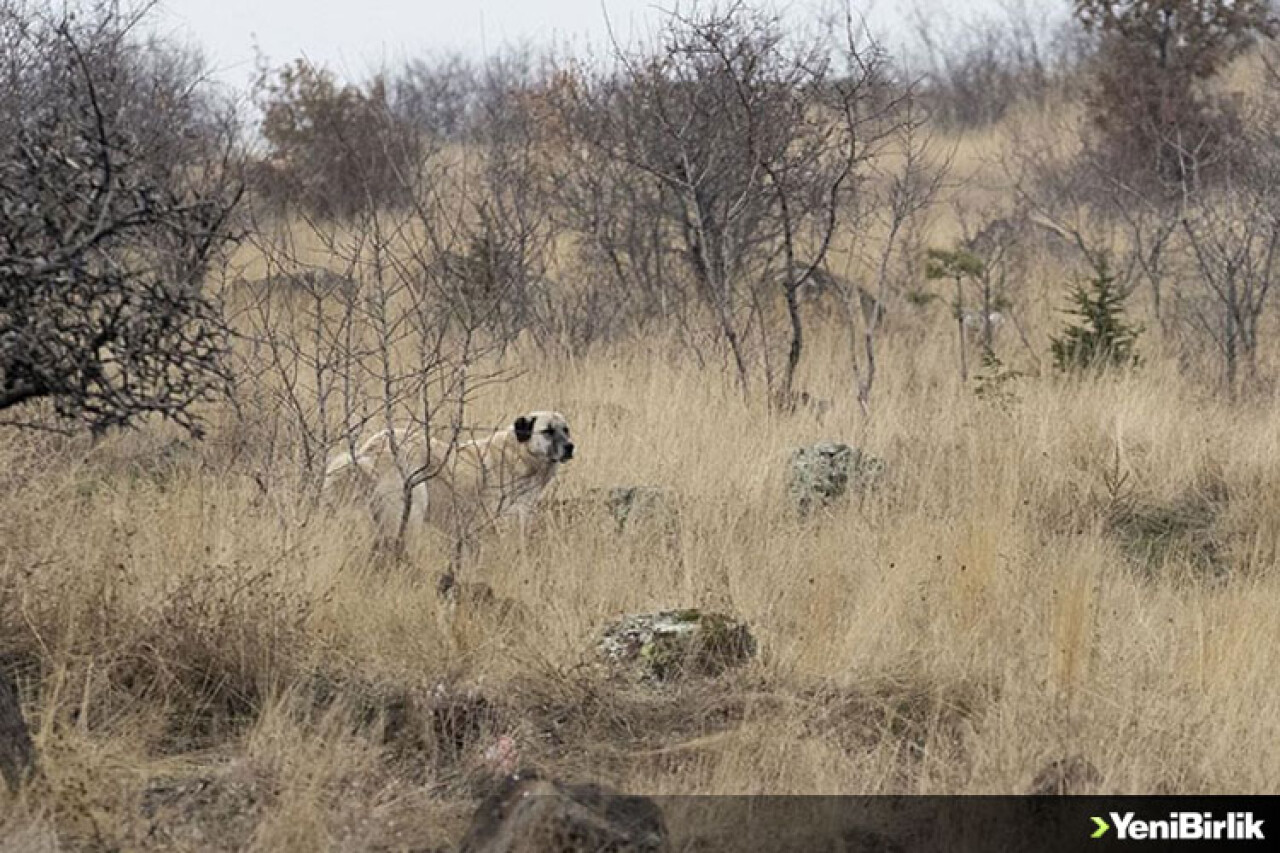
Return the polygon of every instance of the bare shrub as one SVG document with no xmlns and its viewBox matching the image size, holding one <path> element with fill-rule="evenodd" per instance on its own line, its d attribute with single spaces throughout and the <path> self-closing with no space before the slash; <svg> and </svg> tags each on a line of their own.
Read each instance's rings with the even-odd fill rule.
<svg viewBox="0 0 1280 853">
<path fill-rule="evenodd" d="M 1278 24 L 1267 0 L 1167 0 L 1157 3 L 1134 3 L 1123 0 L 1075 0 L 1075 13 L 1084 27 L 1098 38 L 1096 79 L 1088 101 L 1100 151 L 1112 161 L 1114 170 L 1153 180 L 1183 180 L 1189 167 L 1209 168 L 1228 154 L 1231 141 L 1240 128 L 1240 118 L 1232 103 L 1213 95 L 1202 85 L 1235 58 L 1259 35 L 1273 35 Z"/>
<path fill-rule="evenodd" d="M 897 118 L 894 108 L 902 94 L 890 81 L 885 54 L 846 16 L 802 37 L 788 37 L 780 19 L 735 4 L 726 10 L 703 6 L 670 15 L 655 42 L 643 51 L 615 50 L 616 66 L 587 74 L 567 92 L 568 121 L 576 141 L 565 183 L 576 191 L 565 198 L 575 229 L 589 238 L 592 254 L 608 262 L 609 274 L 639 294 L 644 311 L 668 303 L 678 311 L 692 303 L 708 321 L 740 389 L 746 394 L 756 381 L 779 400 L 789 398 L 805 340 L 798 293 L 825 261 L 837 229 L 848 224 L 849 201 L 863 188 L 868 163 Z M 697 330 L 683 336 L 696 349 Z"/>
<path fill-rule="evenodd" d="M 337 447 L 354 454 L 371 432 L 404 427 L 434 435 L 453 446 L 466 428 L 465 409 L 476 393 L 506 373 L 497 356 L 512 340 L 504 334 L 509 280 L 499 265 L 503 256 L 489 250 L 490 226 L 482 199 L 470 194 L 467 167 L 442 148 L 434 148 L 408 180 L 409 201 L 404 209 L 390 211 L 372 204 L 341 224 L 317 219 L 285 220 L 260 229 L 253 239 L 266 262 L 268 277 L 258 288 L 246 290 L 237 314 L 245 339 L 243 374 L 250 394 L 267 399 L 285 428 L 284 456 L 269 461 L 303 476 L 314 496 L 321 483 L 327 458 Z M 407 458 L 393 432 L 389 448 L 404 485 L 403 510 L 387 544 L 398 549 L 403 543 L 416 488 L 438 474 L 448 458 L 430 458 L 431 444 L 419 442 L 427 458 Z"/>
<path fill-rule="evenodd" d="M 850 363 L 858 400 L 864 414 L 869 412 L 877 368 L 877 337 L 895 286 L 901 292 L 903 281 L 919 271 L 909 249 L 912 238 L 917 236 L 940 192 L 950 164 L 947 157 L 939 153 L 933 139 L 929 115 L 915 104 L 913 92 L 908 91 L 890 114 L 892 118 L 884 143 L 891 156 L 870 164 L 871 180 L 860 194 L 854 218 L 855 234 L 874 233 L 876 237 L 855 239 L 849 260 L 860 260 L 869 286 L 865 291 L 849 287 L 849 279 L 837 279 L 845 325 L 850 339 Z"/>
<path fill-rule="evenodd" d="M 1273 287 L 1280 274 L 1280 173 L 1253 170 L 1228 186 L 1195 199 L 1183 215 L 1182 229 L 1199 273 L 1200 291 L 1188 302 L 1193 318 L 1215 345 L 1221 359 L 1223 385 L 1234 394 L 1242 373 L 1251 383 L 1258 381 L 1259 324 Z"/>
<path fill-rule="evenodd" d="M 196 433 L 201 429 L 193 405 L 228 390 L 227 336 L 217 302 L 203 287 L 204 276 L 228 238 L 228 217 L 241 196 L 231 119 L 198 85 L 202 71 L 197 57 L 161 42 L 143 42 L 134 33 L 139 20 L 112 3 L 95 6 L 78 16 L 44 14 L 17 0 L 0 4 L 0 43 L 5 57 L 0 112 L 0 203 L 6 224 L 0 243 L 0 410 L 17 422 L 49 424 L 28 402 L 47 400 L 61 425 L 86 425 L 98 432 L 157 412 Z"/>
<path fill-rule="evenodd" d="M 979 128 L 1001 121 L 1018 103 L 1042 103 L 1076 72 L 1085 54 L 1075 22 L 1053 14 L 1046 15 L 1042 5 L 1017 0 L 1001 4 L 1000 13 L 970 16 L 967 20 L 948 19 L 935 11 L 917 7 L 912 14 L 915 48 L 926 76 L 920 93 L 940 126 L 960 128 Z"/>
</svg>

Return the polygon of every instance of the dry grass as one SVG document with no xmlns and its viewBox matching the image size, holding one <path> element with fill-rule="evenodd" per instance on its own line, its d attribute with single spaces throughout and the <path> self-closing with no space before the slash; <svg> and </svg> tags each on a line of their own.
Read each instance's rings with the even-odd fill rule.
<svg viewBox="0 0 1280 853">
<path fill-rule="evenodd" d="M 466 599 L 454 606 L 435 592 L 449 549 L 428 538 L 399 566 L 373 558 L 374 529 L 358 509 L 318 509 L 283 452 L 262 451 L 276 416 L 268 407 L 213 411 L 210 438 L 193 446 L 160 425 L 92 443 L 17 432 L 0 433 L 0 662 L 18 674 L 44 774 L 17 799 L 0 792 L 0 846 L 5 849 L 374 850 L 441 848 L 460 837 L 487 772 L 484 751 L 500 734 L 515 738 L 522 761 L 561 777 L 591 779 L 646 793 L 1021 793 L 1050 761 L 1082 754 L 1101 772 L 1108 793 L 1280 793 L 1280 684 L 1273 675 L 1280 638 L 1280 401 L 1215 399 L 1148 335 L 1145 368 L 1131 376 L 1079 383 L 1044 375 L 1016 378 L 995 401 L 959 383 L 947 310 L 938 304 L 889 317 L 871 419 L 858 412 L 837 330 L 818 329 L 803 369 L 802 386 L 835 402 L 822 424 L 806 413 L 782 417 L 737 396 L 729 373 L 677 358 L 660 342 L 636 342 L 571 362 L 531 358 L 511 382 L 490 388 L 469 413 L 474 423 L 495 424 L 529 409 L 556 408 L 569 416 L 579 450 L 553 495 L 568 500 L 614 485 L 659 485 L 676 497 L 678 531 L 549 520 L 527 543 L 510 536 L 487 539 L 461 579 L 486 583 L 519 608 Z M 617 686 L 583 665 L 603 624 L 621 613 L 676 607 L 711 607 L 745 618 L 760 640 L 761 657 L 743 672 L 653 693 Z M 789 449 L 823 437 L 845 440 L 887 460 L 888 478 L 876 492 L 801 522 L 787 508 L 783 479 Z M 1046 269 L 1018 297 L 1042 360 L 1062 290 Z M 981 154 L 998 139 L 963 139 L 957 162 L 997 180 Z M 1022 346 L 1007 328 L 1000 352 L 1011 366 L 1032 372 Z"/>
<path fill-rule="evenodd" d="M 517 619 L 465 602 L 454 610 L 434 592 L 444 550 L 426 542 L 408 565 L 384 566 L 371 559 L 372 530 L 359 512 L 313 510 L 288 476 L 260 488 L 229 413 L 205 445 L 186 446 L 158 427 L 95 444 L 10 432 L 0 452 L 0 650 L 20 675 L 45 774 L 21 799 L 3 801 L 0 819 L 31 850 L 55 838 L 68 847 L 280 850 L 381 849 L 457 838 L 483 770 L 483 748 L 501 733 L 515 736 L 524 763 L 651 793 L 1007 792 L 1024 790 L 1047 761 L 1081 752 L 1102 771 L 1109 792 L 1276 792 L 1280 787 L 1280 689 L 1275 680 L 1280 414 L 1273 403 L 1231 404 L 1201 397 L 1161 361 L 1132 377 L 1078 385 L 1047 377 L 1018 380 L 1005 404 L 984 403 L 955 379 L 950 341 L 941 325 L 921 342 L 904 333 L 889 338 L 874 417 L 865 422 L 840 391 L 843 361 L 835 351 L 811 353 L 806 385 L 838 401 L 824 425 L 742 403 L 725 374 L 663 359 L 639 344 L 580 364 L 531 362 L 527 373 L 483 399 L 474 416 L 483 423 L 536 404 L 568 412 L 582 453 L 564 472 L 560 498 L 619 484 L 662 485 L 679 497 L 679 533 L 551 524 L 528 542 L 489 540 L 466 573 L 523 605 Z M 743 673 L 650 695 L 616 687 L 580 665 L 603 623 L 621 612 L 677 606 L 716 607 L 743 616 L 760 636 L 762 657 Z M 804 523 L 788 514 L 780 480 L 789 447 L 829 435 L 855 442 L 889 461 L 889 479 L 877 493 Z"/>
</svg>

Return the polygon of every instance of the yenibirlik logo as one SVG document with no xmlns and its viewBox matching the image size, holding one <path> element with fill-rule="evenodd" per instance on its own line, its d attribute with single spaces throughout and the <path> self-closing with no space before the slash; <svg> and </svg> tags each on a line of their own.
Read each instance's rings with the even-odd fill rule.
<svg viewBox="0 0 1280 853">
<path fill-rule="evenodd" d="M 1265 840 L 1262 819 L 1254 819 L 1252 812 L 1229 812 L 1224 819 L 1215 820 L 1212 812 L 1171 812 L 1168 819 L 1148 820 L 1136 818 L 1133 812 L 1122 814 L 1110 811 L 1109 816 L 1113 824 L 1116 840 L 1221 840 L 1244 841 Z M 1112 827 L 1104 818 L 1094 816 L 1095 830 L 1090 837 L 1096 839 L 1104 837 Z"/>
</svg>

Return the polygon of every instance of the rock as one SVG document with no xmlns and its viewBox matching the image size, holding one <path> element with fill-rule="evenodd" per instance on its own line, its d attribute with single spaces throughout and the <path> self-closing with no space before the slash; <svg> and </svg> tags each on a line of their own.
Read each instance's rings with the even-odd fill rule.
<svg viewBox="0 0 1280 853">
<path fill-rule="evenodd" d="M 883 476 L 884 464 L 882 460 L 839 442 L 826 441 L 795 449 L 791 456 L 788 475 L 788 492 L 793 504 L 802 516 L 807 516 L 816 506 L 826 506 L 844 496 L 852 486 L 855 491 L 864 491 L 875 485 Z"/>
<path fill-rule="evenodd" d="M 322 669 L 310 674 L 307 683 L 310 702 L 316 711 L 327 711 L 340 702 L 348 706 L 363 727 L 375 727 L 383 744 L 388 745 L 399 740 L 414 728 L 422 715 L 420 697 L 412 690 L 402 686 L 383 684 L 367 680 L 357 675 L 333 673 Z"/>
<path fill-rule="evenodd" d="M 1097 789 L 1103 784 L 1104 778 L 1101 773 L 1086 757 L 1077 754 L 1067 758 L 1051 761 L 1036 775 L 1031 784 L 1028 793 L 1034 796 L 1067 796 L 1097 793 Z"/>
<path fill-rule="evenodd" d="M 757 645 L 747 626 L 728 616 L 691 609 L 629 616 L 607 626 L 596 649 L 606 665 L 614 672 L 642 682 L 659 683 L 687 676 L 716 676 L 729 669 L 743 665 L 756 655 Z"/>
<path fill-rule="evenodd" d="M 505 725 L 507 710 L 476 686 L 440 681 L 428 689 L 404 684 L 368 680 L 359 674 L 336 674 L 321 671 L 310 674 L 309 684 L 312 706 L 321 713 L 340 703 L 352 713 L 362 729 L 394 757 L 409 759 L 416 765 L 422 765 L 425 756 L 437 767 L 452 767 L 480 751 Z"/>
<path fill-rule="evenodd" d="M 16 686 L 12 678 L 0 669 L 0 774 L 10 789 L 16 792 L 19 787 L 33 775 L 35 768 L 35 752 L 26 723 L 22 714 Z"/>
<path fill-rule="evenodd" d="M 523 772 L 508 777 L 498 790 L 481 803 L 459 848 L 459 853 L 594 853 L 599 850 L 617 853 L 659 853 L 669 849 L 665 824 L 660 809 L 650 798 L 619 794 L 595 785 L 567 785 L 538 778 L 532 774 Z"/>
</svg>

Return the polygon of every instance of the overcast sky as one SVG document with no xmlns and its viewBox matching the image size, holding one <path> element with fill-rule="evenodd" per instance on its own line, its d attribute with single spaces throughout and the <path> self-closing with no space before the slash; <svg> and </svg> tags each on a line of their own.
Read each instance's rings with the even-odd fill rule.
<svg viewBox="0 0 1280 853">
<path fill-rule="evenodd" d="M 255 44 L 275 66 L 301 55 L 350 79 L 361 79 L 374 69 L 433 52 L 460 51 L 479 58 L 513 42 L 557 43 L 580 47 L 606 41 L 606 13 L 620 39 L 646 31 L 660 15 L 659 8 L 671 8 L 678 0 L 337 0 L 162 0 L 155 23 L 160 31 L 201 45 L 219 79 L 240 87 L 253 77 Z M 854 0 L 884 39 L 904 32 L 908 9 L 916 7 L 961 18 L 977 11 L 999 9 L 1002 0 Z M 780 5 L 794 15 L 815 7 L 814 0 L 794 0 Z M 1012 0 L 1049 7 L 1061 5 L 1059 0 Z"/>
</svg>

